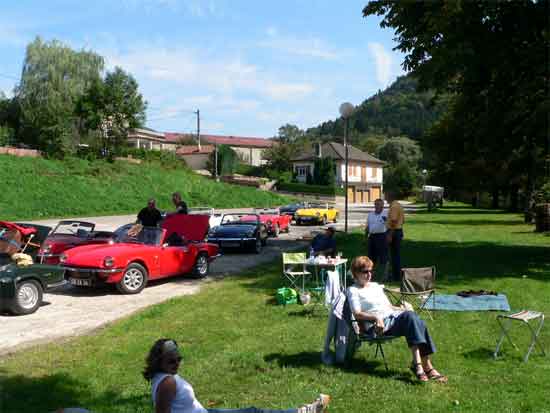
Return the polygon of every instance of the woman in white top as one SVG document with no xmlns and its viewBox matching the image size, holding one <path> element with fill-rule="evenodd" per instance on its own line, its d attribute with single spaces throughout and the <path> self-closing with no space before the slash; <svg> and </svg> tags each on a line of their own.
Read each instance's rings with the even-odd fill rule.
<svg viewBox="0 0 550 413">
<path fill-rule="evenodd" d="M 382 285 L 371 281 L 372 276 L 373 262 L 366 256 L 355 257 L 352 263 L 351 269 L 355 283 L 348 290 L 348 298 L 351 310 L 356 320 L 365 322 L 362 326 L 368 334 L 369 330 L 377 334 L 392 336 L 404 336 L 412 353 L 412 364 L 411 369 L 420 382 L 425 382 L 432 380 L 443 383 L 447 382 L 447 378 L 438 372 L 432 364 L 430 355 L 436 351 L 435 346 L 424 322 L 415 312 L 409 311 L 404 307 L 393 306 L 385 294 Z"/>
<path fill-rule="evenodd" d="M 253 407 L 238 409 L 205 409 L 196 398 L 192 386 L 185 380 L 177 374 L 182 358 L 175 340 L 169 339 L 160 339 L 155 342 L 146 359 L 146 365 L 143 375 L 146 380 L 151 381 L 152 397 L 155 413 L 220 413 L 229 412 L 236 413 L 240 412 L 245 413 L 322 413 L 330 400 L 329 396 L 321 394 L 318 399 L 311 403 L 298 408 L 280 410 L 266 409 L 260 409 Z"/>
</svg>

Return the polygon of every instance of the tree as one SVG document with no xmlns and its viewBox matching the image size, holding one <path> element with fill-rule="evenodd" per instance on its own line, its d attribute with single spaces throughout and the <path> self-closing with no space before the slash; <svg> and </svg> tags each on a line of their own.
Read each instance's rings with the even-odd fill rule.
<svg viewBox="0 0 550 413">
<path fill-rule="evenodd" d="M 382 160 L 386 161 L 387 165 L 384 169 L 384 185 L 387 190 L 396 194 L 401 197 L 410 195 L 420 182 L 420 162 L 422 158 L 422 152 L 418 143 L 411 139 L 406 137 L 396 137 L 387 140 L 378 150 L 377 156 Z"/>
<path fill-rule="evenodd" d="M 286 144 L 295 142 L 304 137 L 305 133 L 304 131 L 300 129 L 295 125 L 289 124 L 285 124 L 278 129 L 278 140 L 282 143 Z"/>
<path fill-rule="evenodd" d="M 117 66 L 113 71 L 107 73 L 104 80 L 99 79 L 95 80 L 78 102 L 76 112 L 81 119 L 81 131 L 92 139 L 93 144 L 100 147 L 104 153 L 115 154 L 127 145 L 128 129 L 141 127 L 145 120 L 146 103 L 138 90 L 138 84 L 132 76 Z"/>
<path fill-rule="evenodd" d="M 335 168 L 334 161 L 330 158 L 317 158 L 314 163 L 314 173 L 312 178 L 313 184 L 318 185 L 323 185 L 331 187 L 335 185 Z"/>
<path fill-rule="evenodd" d="M 547 57 L 550 37 L 548 26 L 549 0 L 521 0 L 510 2 L 467 1 L 409 2 L 396 2 L 389 0 L 370 1 L 363 11 L 365 16 L 375 15 L 382 16 L 381 27 L 392 27 L 396 32 L 397 48 L 405 54 L 403 67 L 417 76 L 421 90 L 432 88 L 439 93 L 451 93 L 453 103 L 445 119 L 433 130 L 429 144 L 432 149 L 434 173 L 448 178 L 449 159 L 458 168 L 467 168 L 477 174 L 471 178 L 479 189 L 492 192 L 494 201 L 498 201 L 498 195 L 502 190 L 515 191 L 521 185 L 526 193 L 532 193 L 535 186 L 544 176 L 543 153 L 548 154 L 547 115 L 550 108 L 550 97 L 547 92 L 549 77 Z M 470 182 L 463 182 L 460 187 L 467 189 Z"/>
<path fill-rule="evenodd" d="M 212 152 L 209 156 L 206 167 L 213 177 L 217 173 L 218 176 L 231 176 L 235 172 L 239 159 L 237 153 L 228 145 L 218 145 L 217 150 L 217 171 L 216 168 L 216 153 Z"/>
<path fill-rule="evenodd" d="M 45 42 L 38 36 L 27 48 L 20 83 L 16 89 L 16 97 L 21 109 L 21 130 L 20 137 L 22 141 L 43 150 L 49 154 L 60 157 L 73 152 L 79 140 L 78 129 L 78 120 L 74 113 L 76 102 L 94 82 L 97 82 L 103 69 L 104 62 L 102 57 L 90 51 L 75 51 L 56 40 Z"/>
</svg>

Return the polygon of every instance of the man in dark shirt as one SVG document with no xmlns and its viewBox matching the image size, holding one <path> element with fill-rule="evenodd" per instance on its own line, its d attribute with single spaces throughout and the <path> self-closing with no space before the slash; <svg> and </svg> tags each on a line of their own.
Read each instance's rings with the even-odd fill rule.
<svg viewBox="0 0 550 413">
<path fill-rule="evenodd" d="M 313 250 L 315 256 L 321 255 L 334 257 L 336 254 L 336 241 L 334 238 L 335 228 L 329 226 L 323 234 L 319 234 L 312 239 L 311 247 Z"/>
<path fill-rule="evenodd" d="M 157 227 L 162 218 L 160 211 L 156 208 L 156 204 L 155 199 L 149 199 L 146 207 L 141 210 L 138 214 L 137 218 L 137 222 L 144 226 L 149 227 Z"/>
<path fill-rule="evenodd" d="M 187 206 L 185 202 L 182 200 L 181 195 L 179 192 L 174 192 L 172 195 L 172 201 L 175 205 L 176 209 L 175 213 L 183 214 L 187 214 L 188 212 Z"/>
</svg>

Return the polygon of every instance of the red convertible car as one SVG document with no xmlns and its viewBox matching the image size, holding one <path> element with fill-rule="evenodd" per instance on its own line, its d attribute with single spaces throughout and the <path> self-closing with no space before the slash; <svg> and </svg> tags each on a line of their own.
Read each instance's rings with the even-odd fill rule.
<svg viewBox="0 0 550 413">
<path fill-rule="evenodd" d="M 278 209 L 259 209 L 255 211 L 260 217 L 261 222 L 265 224 L 268 230 L 268 234 L 274 237 L 278 237 L 280 232 L 290 233 L 290 223 L 292 219 L 292 216 L 286 215 L 281 215 Z"/>
<path fill-rule="evenodd" d="M 218 245 L 204 242 L 208 229 L 209 215 L 190 215 L 178 214 L 167 217 L 163 222 L 161 228 L 151 227 L 143 227 L 133 224 L 128 224 L 115 231 L 112 244 L 88 245 L 72 248 L 61 254 L 60 261 L 66 270 L 65 275 L 69 283 L 78 286 L 90 287 L 103 284 L 115 284 L 119 291 L 126 294 L 139 293 L 146 285 L 148 280 L 152 280 L 176 276 L 181 274 L 192 273 L 199 277 L 205 277 L 208 273 L 210 262 L 218 256 Z"/>
<path fill-rule="evenodd" d="M 75 220 L 63 220 L 58 223 L 43 242 L 37 256 L 41 263 L 54 265 L 58 264 L 61 253 L 69 249 L 77 246 L 95 244 L 106 244 L 112 241 L 114 233 L 106 231 L 95 231 L 95 224 L 87 222 Z"/>
</svg>

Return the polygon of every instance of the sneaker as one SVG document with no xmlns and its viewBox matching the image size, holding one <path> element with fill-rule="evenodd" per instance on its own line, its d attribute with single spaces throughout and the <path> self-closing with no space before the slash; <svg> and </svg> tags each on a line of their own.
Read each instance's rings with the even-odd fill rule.
<svg viewBox="0 0 550 413">
<path fill-rule="evenodd" d="M 323 413 L 327 407 L 330 401 L 330 396 L 321 393 L 317 399 L 313 403 L 307 404 L 299 408 L 297 413 Z"/>
</svg>

